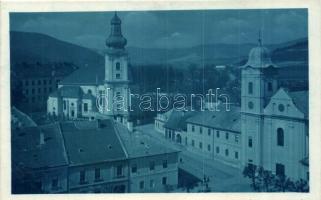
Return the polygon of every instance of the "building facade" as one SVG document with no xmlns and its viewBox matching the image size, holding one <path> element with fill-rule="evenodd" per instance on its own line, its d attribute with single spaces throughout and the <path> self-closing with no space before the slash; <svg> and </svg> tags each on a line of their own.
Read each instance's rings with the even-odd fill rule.
<svg viewBox="0 0 321 200">
<path fill-rule="evenodd" d="M 125 48 L 127 41 L 123 36 L 121 30 L 121 21 L 116 13 L 115 14 L 111 21 L 111 32 L 106 41 L 105 62 L 105 66 L 85 66 L 70 75 L 61 81 L 58 86 L 58 90 L 50 95 L 47 102 L 47 113 L 50 115 L 54 115 L 70 119 L 86 118 L 93 119 L 97 118 L 98 116 L 113 117 L 117 116 L 121 117 L 121 121 L 127 121 L 129 117 L 129 95 L 130 91 L 129 84 L 130 77 L 129 76 L 128 63 L 129 59 L 128 54 Z"/>
<path fill-rule="evenodd" d="M 261 166 L 265 169 L 270 171 L 274 174 L 281 175 L 285 175 L 293 180 L 297 180 L 301 179 L 305 180 L 309 180 L 309 133 L 308 90 L 294 91 L 281 87 L 277 78 L 279 67 L 272 62 L 268 49 L 259 42 L 259 45 L 250 51 L 248 60 L 246 64 L 240 67 L 241 71 L 241 107 L 233 106 L 230 111 L 210 111 L 208 110 L 190 115 L 185 119 L 183 114 L 177 114 L 179 111 L 172 110 L 166 118 L 160 114 L 155 120 L 156 130 L 161 131 L 163 127 L 165 130 L 165 137 L 172 141 L 188 147 L 189 150 L 197 152 L 205 156 L 235 167 L 242 168 L 248 165 L 252 165 Z"/>
<path fill-rule="evenodd" d="M 12 123 L 20 126 L 13 130 L 12 139 L 12 183 L 13 193 L 17 194 L 32 193 L 115 193 L 138 192 L 161 192 L 170 191 L 176 188 L 178 184 L 178 150 L 170 148 L 150 138 L 139 133 L 130 132 L 124 124 L 113 120 L 73 121 L 37 126 L 27 117 L 14 109 L 15 119 Z M 20 125 L 28 122 L 23 122 L 18 123 L 18 119 L 29 122 L 27 126 Z"/>
</svg>

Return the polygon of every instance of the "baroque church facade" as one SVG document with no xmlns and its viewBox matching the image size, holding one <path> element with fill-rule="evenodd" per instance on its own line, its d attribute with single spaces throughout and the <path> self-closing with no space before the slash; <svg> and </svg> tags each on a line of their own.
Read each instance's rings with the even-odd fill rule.
<svg viewBox="0 0 321 200">
<path fill-rule="evenodd" d="M 265 169 L 273 172 L 276 174 L 282 174 L 295 180 L 300 179 L 309 180 L 308 164 L 309 150 L 309 134 L 308 91 L 290 91 L 286 88 L 279 87 L 276 76 L 278 72 L 278 67 L 272 61 L 268 49 L 262 46 L 259 40 L 259 45 L 250 51 L 248 61 L 245 65 L 241 66 L 242 81 L 241 86 L 241 124 L 242 146 L 242 167 L 252 163 L 257 166 L 261 166 Z"/>
<path fill-rule="evenodd" d="M 115 14 L 111 20 L 111 32 L 106 41 L 106 45 L 107 47 L 104 53 L 104 66 L 99 65 L 95 66 L 86 66 L 76 71 L 59 83 L 58 90 L 50 94 L 47 103 L 47 114 L 54 116 L 59 116 L 68 119 L 74 119 L 85 118 L 90 119 L 115 117 L 120 121 L 125 123 L 129 117 L 129 96 L 130 92 L 129 83 L 130 83 L 128 65 L 129 58 L 128 53 L 125 48 L 127 41 L 122 35 L 120 18 Z"/>
<path fill-rule="evenodd" d="M 293 180 L 297 180 L 301 179 L 305 180 L 309 180 L 309 131 L 308 90 L 298 91 L 291 91 L 286 88 L 280 87 L 277 76 L 279 67 L 272 62 L 270 54 L 267 48 L 263 46 L 259 39 L 259 44 L 250 51 L 247 63 L 240 67 L 241 73 L 241 106 L 233 106 L 230 111 L 223 111 L 215 112 L 207 110 L 193 113 L 189 116 L 179 111 L 171 110 L 162 114 L 158 114 L 155 120 L 155 129 L 165 136 L 168 140 L 184 146 L 188 149 L 219 162 L 241 169 L 249 165 L 261 166 L 275 174 L 281 175 L 285 175 Z"/>
</svg>

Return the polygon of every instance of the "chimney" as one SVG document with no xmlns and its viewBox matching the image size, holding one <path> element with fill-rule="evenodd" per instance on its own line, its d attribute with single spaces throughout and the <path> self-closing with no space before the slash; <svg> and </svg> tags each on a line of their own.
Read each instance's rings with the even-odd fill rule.
<svg viewBox="0 0 321 200">
<path fill-rule="evenodd" d="M 127 127 L 130 132 L 133 132 L 133 122 L 129 121 L 127 123 Z"/>
<path fill-rule="evenodd" d="M 45 143 L 44 137 L 44 133 L 42 132 L 40 132 L 40 139 L 39 143 L 40 145 L 44 145 Z"/>
</svg>

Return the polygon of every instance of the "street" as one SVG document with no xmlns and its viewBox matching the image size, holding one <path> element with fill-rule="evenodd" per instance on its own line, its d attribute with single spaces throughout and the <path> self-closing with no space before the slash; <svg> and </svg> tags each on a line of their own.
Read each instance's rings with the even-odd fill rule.
<svg viewBox="0 0 321 200">
<path fill-rule="evenodd" d="M 230 166 L 206 157 L 194 151 L 190 151 L 189 149 L 170 140 L 166 140 L 162 133 L 159 132 L 154 129 L 154 124 L 149 124 L 135 127 L 135 130 L 147 135 L 153 138 L 158 142 L 166 145 L 170 147 L 178 149 L 181 151 L 178 162 L 179 162 L 178 166 L 185 171 L 193 175 L 199 179 L 203 181 L 204 176 L 209 179 L 208 186 L 211 190 L 211 192 L 248 192 L 252 191 L 250 185 L 250 181 L 243 177 L 241 169 L 235 168 Z M 199 186 L 189 191 L 191 192 L 197 192 L 205 189 L 203 184 L 198 184 Z"/>
</svg>

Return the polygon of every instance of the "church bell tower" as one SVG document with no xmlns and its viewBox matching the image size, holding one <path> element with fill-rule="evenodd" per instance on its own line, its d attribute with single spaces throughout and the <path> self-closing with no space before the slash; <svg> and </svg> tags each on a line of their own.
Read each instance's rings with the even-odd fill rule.
<svg viewBox="0 0 321 200">
<path fill-rule="evenodd" d="M 127 42 L 126 38 L 123 37 L 121 29 L 121 21 L 116 12 L 111 20 L 111 31 L 109 36 L 106 40 L 106 44 L 107 48 L 105 52 L 105 77 L 104 84 L 108 99 L 107 100 L 107 104 L 108 110 L 105 114 L 109 115 L 122 122 L 126 121 L 128 117 L 129 105 L 129 93 L 128 60 L 128 54 L 125 48 Z"/>
<path fill-rule="evenodd" d="M 258 46 L 253 48 L 250 52 L 247 63 L 241 67 L 241 120 L 242 146 L 242 162 L 243 166 L 250 164 L 258 166 L 262 166 L 262 159 L 263 149 L 266 141 L 263 140 L 264 128 L 264 109 L 269 101 L 271 96 L 275 93 L 278 88 L 277 79 L 274 77 L 277 73 L 277 67 L 272 62 L 268 49 L 262 45 L 261 38 L 260 36 L 259 38 Z"/>
</svg>

